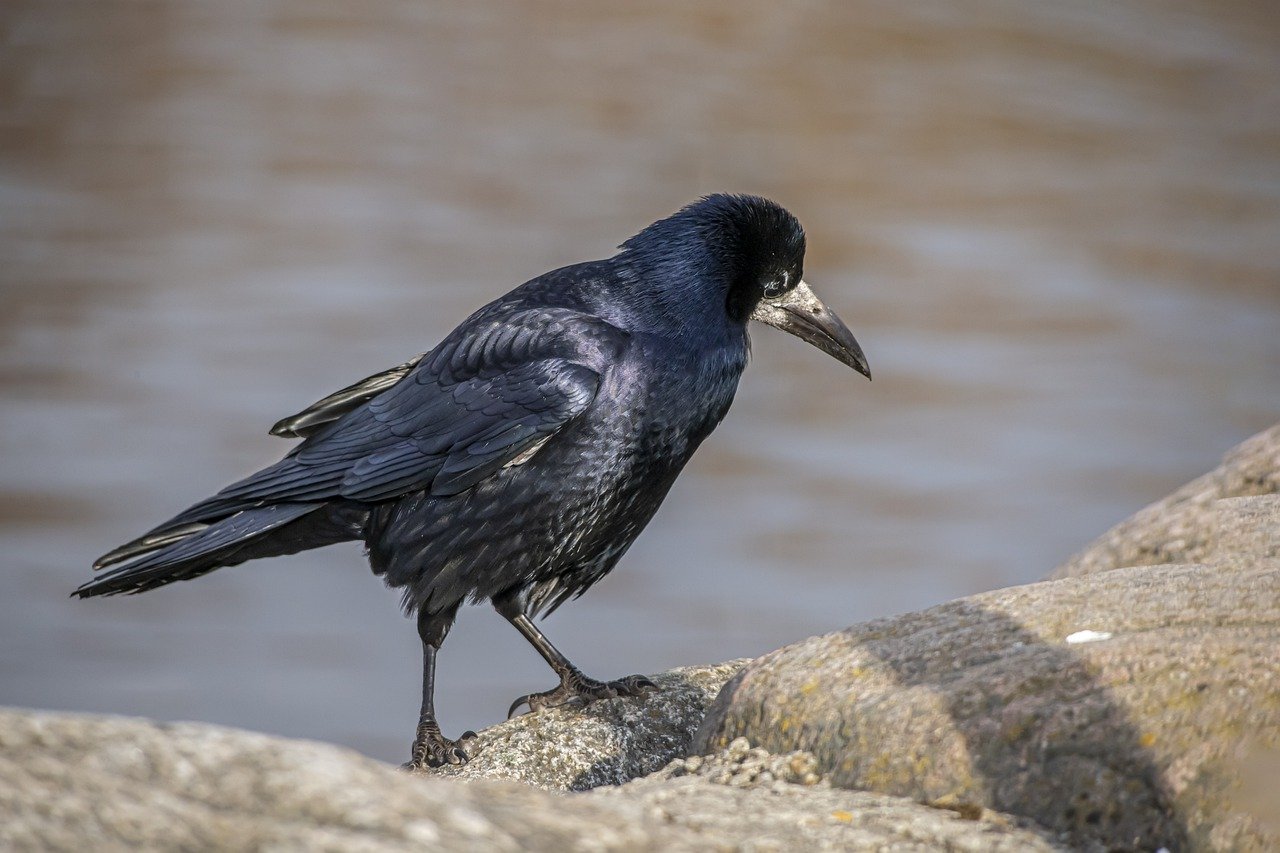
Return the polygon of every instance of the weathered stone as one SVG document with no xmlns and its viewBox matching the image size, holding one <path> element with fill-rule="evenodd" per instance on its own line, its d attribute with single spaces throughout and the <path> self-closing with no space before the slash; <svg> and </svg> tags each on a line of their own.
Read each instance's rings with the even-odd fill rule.
<svg viewBox="0 0 1280 853">
<path fill-rule="evenodd" d="M 1280 562 L 1237 559 L 1229 567 L 1194 565 L 1153 566 L 1122 569 L 984 594 L 905 616 L 877 621 L 789 646 L 752 663 L 726 685 L 699 734 L 694 751 L 713 752 L 740 736 L 775 753 L 809 750 L 833 785 L 900 795 L 927 802 L 997 809 L 1030 818 L 1069 837 L 1075 845 L 1266 850 L 1261 823 L 1230 808 L 1237 746 L 1247 734 L 1264 746 L 1280 746 Z"/>
<path fill-rule="evenodd" d="M 463 745 L 472 760 L 460 767 L 449 766 L 424 772 L 438 776 L 513 780 L 551 790 L 582 790 L 621 783 L 651 773 L 675 758 L 686 754 L 706 710 L 725 682 L 748 661 L 742 660 L 717 665 L 681 668 L 652 677 L 660 688 L 643 696 L 596 701 L 583 708 L 557 708 L 526 714 L 487 729 Z"/>
<path fill-rule="evenodd" d="M 1126 566 L 1203 562 L 1208 562 L 1214 551 L 1239 546 L 1241 540 L 1218 547 L 1220 514 L 1219 501 L 1225 498 L 1275 494 L 1280 491 L 1280 424 L 1251 438 L 1227 453 L 1222 464 L 1215 470 L 1195 480 L 1113 528 L 1057 569 L 1052 577 L 1079 576 Z M 1258 554 L 1251 543 L 1247 550 Z"/>
<path fill-rule="evenodd" d="M 1215 515 L 1214 537 L 1208 560 L 1214 563 L 1230 563 L 1240 560 L 1280 558 L 1280 495 L 1229 498 L 1217 501 L 1214 505 Z"/>
<path fill-rule="evenodd" d="M 833 788 L 817 777 L 817 759 L 804 751 L 774 756 L 738 738 L 718 755 L 677 760 L 657 773 L 622 786 L 595 790 L 586 796 L 601 802 L 625 801 L 642 805 L 651 819 L 696 831 L 706 844 L 723 849 L 747 849 L 755 851 L 828 850 L 961 851 L 1043 851 L 1064 849 L 1049 833 L 1027 822 L 984 809 L 967 812 L 946 807 L 929 807 L 904 798 Z"/>
<path fill-rule="evenodd" d="M 1042 832 L 1017 826 L 1005 817 L 987 812 L 973 820 L 897 798 L 793 784 L 755 772 L 752 782 L 732 787 L 712 781 L 717 772 L 738 779 L 760 767 L 811 767 L 813 758 L 764 756 L 744 749 L 708 763 L 704 774 L 686 772 L 684 761 L 642 783 L 585 794 L 552 793 L 512 782 L 442 780 L 406 773 L 339 748 L 198 724 L 166 725 L 140 720 L 0 709 L 0 848 L 7 850 L 243 849 L 495 851 L 659 851 L 836 849 L 953 850 L 1056 850 Z"/>
<path fill-rule="evenodd" d="M 655 850 L 676 839 L 662 826 L 646 826 L 638 807 L 565 799 L 519 784 L 494 782 L 465 785 L 416 777 L 340 748 L 197 724 L 164 725 L 142 720 L 17 711 L 0 709 L 0 848 L 21 850 L 146 849 L 218 849 L 399 850 L 411 848 L 441 850 Z"/>
</svg>

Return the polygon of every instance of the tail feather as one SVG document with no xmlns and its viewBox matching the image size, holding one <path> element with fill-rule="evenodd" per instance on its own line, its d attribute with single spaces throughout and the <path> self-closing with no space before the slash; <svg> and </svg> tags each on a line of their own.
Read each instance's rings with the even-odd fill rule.
<svg viewBox="0 0 1280 853">
<path fill-rule="evenodd" d="M 221 492 L 197 503 L 140 536 L 104 554 L 95 560 L 92 567 L 97 570 L 152 552 L 157 551 L 190 538 L 218 524 L 243 512 L 265 508 L 262 501 L 239 498 L 229 498 Z"/>
<path fill-rule="evenodd" d="M 93 568 L 97 570 L 157 550 L 198 533 L 208 528 L 209 524 L 197 522 L 177 525 L 164 525 L 101 556 L 93 564 Z"/>
<path fill-rule="evenodd" d="M 247 509 L 211 524 L 188 524 L 182 527 L 160 528 L 99 558 L 95 567 L 121 562 L 135 555 L 144 555 L 104 574 L 78 588 L 73 595 L 84 598 L 100 595 L 133 594 L 146 591 L 177 581 L 193 578 L 223 566 L 236 564 L 255 557 L 289 553 L 330 542 L 323 541 L 305 544 L 295 536 L 284 536 L 277 544 L 264 541 L 265 536 L 324 507 L 324 502 L 273 505 Z M 357 529 L 348 525 L 339 532 L 345 535 Z M 329 540 L 334 542 L 354 536 L 336 535 Z"/>
</svg>

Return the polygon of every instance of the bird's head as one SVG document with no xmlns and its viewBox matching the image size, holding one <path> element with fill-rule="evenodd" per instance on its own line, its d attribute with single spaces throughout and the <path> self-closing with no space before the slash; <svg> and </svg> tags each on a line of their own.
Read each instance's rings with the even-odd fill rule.
<svg viewBox="0 0 1280 853">
<path fill-rule="evenodd" d="M 765 198 L 747 195 L 717 194 L 704 197 L 645 229 L 622 245 L 623 256 L 650 273 L 650 281 L 662 282 L 663 292 L 658 294 L 674 311 L 689 312 L 695 303 L 706 304 L 706 310 L 722 313 L 727 322 L 744 326 L 750 320 L 756 320 L 791 333 L 870 378 L 869 366 L 859 344 L 840 318 L 821 301 L 803 279 L 805 236 L 802 226 L 788 210 Z"/>
</svg>

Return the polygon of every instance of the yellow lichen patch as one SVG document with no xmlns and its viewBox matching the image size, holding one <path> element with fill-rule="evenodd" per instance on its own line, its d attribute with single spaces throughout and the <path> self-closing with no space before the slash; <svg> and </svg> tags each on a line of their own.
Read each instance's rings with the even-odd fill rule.
<svg viewBox="0 0 1280 853">
<path fill-rule="evenodd" d="M 860 777 L 867 786 L 880 790 L 891 789 L 896 785 L 902 775 L 895 766 L 893 756 L 888 753 L 882 752 L 877 754 L 868 762 L 864 763 Z"/>
<path fill-rule="evenodd" d="M 982 804 L 962 797 L 953 792 L 926 803 L 931 807 L 955 812 L 962 818 L 966 820 L 979 820 L 982 816 L 984 809 Z"/>
<path fill-rule="evenodd" d="M 1004 727 L 1003 736 L 1006 743 L 1014 743 L 1020 740 L 1026 734 L 1030 727 L 1032 720 L 1026 717 L 1022 718 L 1009 724 Z"/>
<path fill-rule="evenodd" d="M 832 811 L 831 817 L 837 821 L 844 823 L 852 823 L 853 816 L 851 812 L 843 810 Z"/>
<path fill-rule="evenodd" d="M 1141 735 L 1139 739 L 1139 743 L 1143 748 L 1153 746 L 1157 739 L 1155 735 L 1149 731 Z"/>
<path fill-rule="evenodd" d="M 810 679 L 803 684 L 800 689 L 801 694 L 807 696 L 811 694 L 820 687 L 820 682 L 816 679 Z"/>
</svg>

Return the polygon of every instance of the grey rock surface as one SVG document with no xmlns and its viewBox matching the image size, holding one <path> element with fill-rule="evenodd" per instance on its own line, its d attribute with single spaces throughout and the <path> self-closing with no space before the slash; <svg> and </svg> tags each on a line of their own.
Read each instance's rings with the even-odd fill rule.
<svg viewBox="0 0 1280 853">
<path fill-rule="evenodd" d="M 832 784 L 906 796 L 927 802 L 998 808 L 1035 819 L 1084 847 L 1134 846 L 1179 849 L 1275 849 L 1280 842 L 1280 699 L 1280 432 L 1278 425 L 1228 452 L 1221 466 L 1119 525 L 1057 571 L 1064 580 L 991 593 L 802 642 L 753 662 L 725 687 L 699 733 L 694 751 L 713 751 L 741 735 L 775 752 L 809 749 Z"/>
<path fill-rule="evenodd" d="M 1028 817 L 1086 848 L 1269 849 L 1265 829 L 1256 817 L 1230 808 L 1242 738 L 1252 736 L 1255 748 L 1280 746 L 1280 561 L 1236 556 L 1227 564 L 1146 566 L 1109 571 L 978 595 L 917 613 L 877 621 L 799 643 L 757 659 L 727 684 L 700 731 L 694 751 L 715 752 L 740 736 L 775 753 L 808 750 L 832 785 L 892 794 L 932 803 L 966 804 Z M 1257 519 L 1248 513 L 1246 527 L 1256 528 Z"/>
<path fill-rule="evenodd" d="M 643 696 L 601 700 L 580 708 L 557 708 L 523 715 L 486 729 L 464 745 L 471 759 L 466 765 L 421 771 L 426 774 L 457 778 L 513 780 L 550 790 L 583 791 L 603 785 L 619 784 L 658 770 L 673 759 L 685 755 L 709 705 L 727 680 L 747 663 L 745 659 L 717 665 L 686 667 L 651 677 L 660 688 Z"/>
<path fill-rule="evenodd" d="M 597 789 L 586 796 L 601 802 L 623 801 L 642 805 L 648 817 L 668 825 L 695 830 L 707 845 L 718 848 L 763 851 L 830 850 L 959 851 L 1043 851 L 1067 849 L 1049 833 L 1027 821 L 987 810 L 928 806 L 900 797 L 834 788 L 820 779 L 817 758 L 804 752 L 773 755 L 738 738 L 718 755 L 677 760 L 656 774 L 618 787 Z"/>
<path fill-rule="evenodd" d="M 1147 507 L 1113 528 L 1057 569 L 1052 577 L 1073 577 L 1127 566 L 1206 562 L 1215 551 L 1221 554 L 1243 545 L 1245 551 L 1261 555 L 1266 549 L 1260 539 L 1243 539 L 1222 528 L 1222 499 L 1280 494 L 1280 424 L 1249 439 L 1227 453 L 1220 467 L 1182 487 L 1164 499 Z M 1277 535 L 1273 527 L 1270 533 L 1270 556 L 1277 557 Z M 1240 501 L 1247 506 L 1258 502 Z"/>
<path fill-rule="evenodd" d="M 5 850 L 164 849 L 208 850 L 276 848 L 318 850 L 650 850 L 674 839 L 662 826 L 646 826 L 639 809 L 622 802 L 608 806 L 584 800 L 569 801 L 516 783 L 454 784 L 416 777 L 340 748 L 197 724 L 159 724 L 143 720 L 9 710 L 0 711 L 0 845 Z"/>
<path fill-rule="evenodd" d="M 703 772 L 680 760 L 644 783 L 585 794 L 552 793 L 509 781 L 429 779 L 374 762 L 345 749 L 198 724 L 167 725 L 141 720 L 0 709 L 0 848 L 8 850 L 211 850 L 242 849 L 497 851 L 655 851 L 841 849 L 944 850 L 1046 850 L 1057 849 L 1041 834 L 994 813 L 965 817 L 901 799 L 823 788 L 810 771 L 813 757 L 787 756 L 775 759 L 734 744 L 723 759 L 702 764 Z"/>
</svg>

